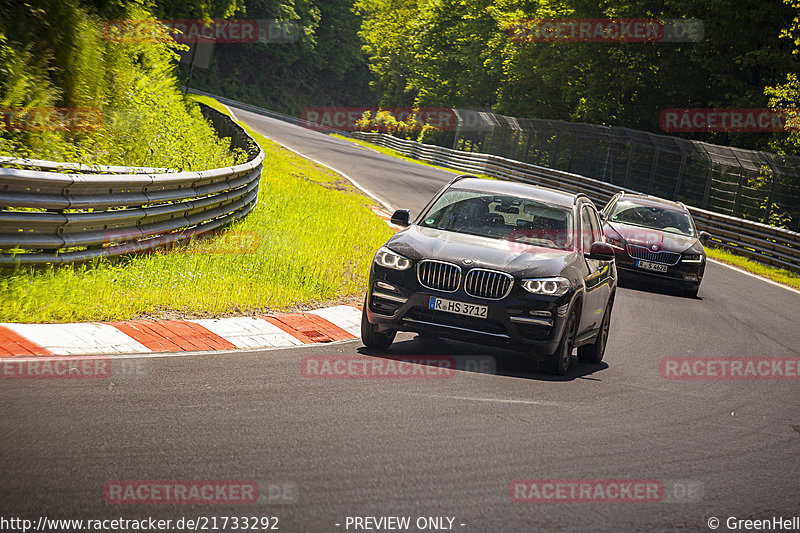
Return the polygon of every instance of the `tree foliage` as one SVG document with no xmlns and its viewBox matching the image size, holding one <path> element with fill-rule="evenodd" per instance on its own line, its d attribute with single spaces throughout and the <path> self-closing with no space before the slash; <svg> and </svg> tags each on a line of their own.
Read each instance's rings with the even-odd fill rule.
<svg viewBox="0 0 800 533">
<path fill-rule="evenodd" d="M 772 144 L 772 148 L 780 153 L 795 154 L 800 154 L 800 81 L 796 72 L 791 72 L 786 75 L 785 83 L 765 88 L 765 94 L 770 97 L 769 105 L 774 108 L 786 110 L 786 122 L 793 130 L 790 135 L 776 139 Z M 781 32 L 780 36 L 791 41 L 793 48 L 792 52 L 795 56 L 800 57 L 800 0 L 784 0 L 784 2 L 795 10 L 796 14 L 791 23 Z"/>
<path fill-rule="evenodd" d="M 777 37 L 796 11 L 769 0 L 751 1 L 746 9 L 734 0 L 695 2 L 688 0 L 606 0 L 593 2 L 578 0 L 359 0 L 356 5 L 364 20 L 360 33 L 383 105 L 422 105 L 488 108 L 507 115 L 559 119 L 623 126 L 659 132 L 659 112 L 665 108 L 704 107 L 766 107 L 764 87 L 776 83 L 796 68 L 788 44 Z M 508 35 L 512 22 L 523 19 L 612 17 L 639 18 L 692 18 L 704 21 L 705 37 L 701 42 L 637 43 L 519 42 Z M 719 133 L 697 136 L 712 142 L 762 148 L 776 136 L 768 134 L 736 134 Z"/>
<path fill-rule="evenodd" d="M 373 105 L 376 100 L 369 88 L 370 75 L 357 33 L 362 21 L 353 10 L 353 0 L 244 0 L 234 13 L 232 18 L 291 21 L 300 27 L 298 42 L 289 42 L 216 44 L 211 65 L 208 71 L 193 71 L 192 86 L 282 112 L 299 115 L 305 107 Z M 188 67 L 183 67 L 182 76 L 188 76 Z"/>
<path fill-rule="evenodd" d="M 90 110 L 95 118 L 85 127 L 75 128 L 69 123 L 42 127 L 37 123 L 14 124 L 0 123 L 0 154 L 63 161 L 141 166 L 169 167 L 190 170 L 223 166 L 235 162 L 227 144 L 219 140 L 196 106 L 185 101 L 178 87 L 175 75 L 175 50 L 168 42 L 121 42 L 109 39 L 104 30 L 106 20 L 122 18 L 154 20 L 152 14 L 138 4 L 83 2 L 79 0 L 30 0 L 24 4 L 0 5 L 0 107 L 5 116 L 40 110 L 45 115 L 51 109 Z"/>
</svg>

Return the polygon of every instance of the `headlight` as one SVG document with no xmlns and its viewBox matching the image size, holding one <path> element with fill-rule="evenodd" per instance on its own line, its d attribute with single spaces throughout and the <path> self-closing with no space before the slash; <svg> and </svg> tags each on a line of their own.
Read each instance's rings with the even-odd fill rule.
<svg viewBox="0 0 800 533">
<path fill-rule="evenodd" d="M 376 252 L 375 261 L 381 266 L 396 270 L 407 270 L 411 265 L 411 261 L 403 256 L 392 251 L 387 248 L 383 247 Z"/>
<path fill-rule="evenodd" d="M 544 278 L 523 280 L 522 287 L 529 292 L 535 294 L 558 296 L 560 296 L 566 293 L 570 290 L 571 285 L 568 279 L 561 277 L 555 277 L 553 278 Z"/>
<path fill-rule="evenodd" d="M 702 259 L 700 254 L 684 254 L 683 253 L 682 262 L 691 263 L 698 263 L 702 262 Z"/>
</svg>

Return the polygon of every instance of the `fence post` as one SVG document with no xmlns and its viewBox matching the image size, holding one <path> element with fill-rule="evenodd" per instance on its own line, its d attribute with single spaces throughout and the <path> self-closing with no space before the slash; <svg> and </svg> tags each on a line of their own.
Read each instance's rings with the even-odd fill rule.
<svg viewBox="0 0 800 533">
<path fill-rule="evenodd" d="M 651 166 L 651 170 L 648 183 L 647 190 L 647 195 L 651 194 L 653 189 L 654 181 L 656 170 L 658 163 L 661 150 L 656 148 L 655 154 Z"/>
<path fill-rule="evenodd" d="M 680 187 L 682 184 L 683 176 L 685 169 L 686 162 L 687 156 L 685 152 L 681 148 L 682 157 L 679 170 L 675 188 L 672 199 L 676 201 L 678 200 L 680 191 Z"/>
<path fill-rule="evenodd" d="M 627 166 L 625 175 L 623 179 L 623 187 L 628 188 L 631 172 L 633 162 L 635 155 L 636 142 L 629 137 L 630 143 L 630 152 Z"/>
<path fill-rule="evenodd" d="M 740 164 L 739 169 L 737 184 L 732 211 L 732 216 L 739 217 L 739 210 L 743 177 L 743 168 Z"/>
<path fill-rule="evenodd" d="M 776 177 L 777 173 L 768 158 L 767 163 L 769 166 L 771 174 L 771 179 L 767 202 L 766 207 L 764 218 L 762 220 L 763 223 L 768 224 L 768 221 L 771 214 L 772 204 L 773 200 L 776 181 Z"/>
</svg>

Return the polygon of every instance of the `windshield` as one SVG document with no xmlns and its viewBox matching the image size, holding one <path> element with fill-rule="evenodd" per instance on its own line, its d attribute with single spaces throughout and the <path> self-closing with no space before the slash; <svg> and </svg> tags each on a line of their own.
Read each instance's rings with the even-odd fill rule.
<svg viewBox="0 0 800 533">
<path fill-rule="evenodd" d="M 574 247 L 572 210 L 522 198 L 472 191 L 450 189 L 439 198 L 423 218 L 420 226 L 523 243 L 528 245 L 567 250 Z"/>
<path fill-rule="evenodd" d="M 687 236 L 694 236 L 694 229 L 690 216 L 685 212 L 657 206 L 643 205 L 627 201 L 619 201 L 616 206 L 609 220 L 615 222 L 634 225 Z"/>
</svg>

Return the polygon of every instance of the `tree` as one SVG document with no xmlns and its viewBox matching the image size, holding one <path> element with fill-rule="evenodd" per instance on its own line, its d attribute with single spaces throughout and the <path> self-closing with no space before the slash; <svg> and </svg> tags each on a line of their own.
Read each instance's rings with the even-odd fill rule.
<svg viewBox="0 0 800 533">
<path fill-rule="evenodd" d="M 769 104 L 772 108 L 787 110 L 785 119 L 787 127 L 793 129 L 787 136 L 775 140 L 772 144 L 773 150 L 790 155 L 800 155 L 800 112 L 800 81 L 796 72 L 792 72 L 786 75 L 785 83 L 765 88 L 765 94 L 770 97 Z M 797 13 L 788 27 L 781 31 L 780 37 L 790 39 L 794 48 L 791 53 L 800 57 L 800 0 L 784 0 L 784 3 L 792 7 Z"/>
</svg>

